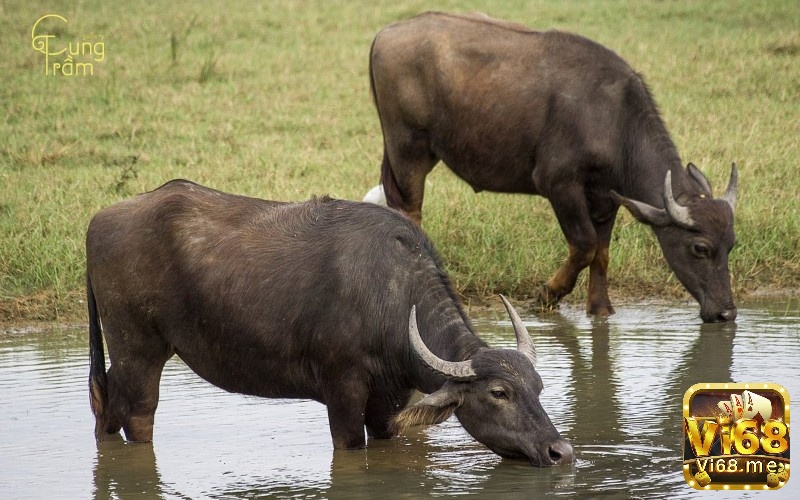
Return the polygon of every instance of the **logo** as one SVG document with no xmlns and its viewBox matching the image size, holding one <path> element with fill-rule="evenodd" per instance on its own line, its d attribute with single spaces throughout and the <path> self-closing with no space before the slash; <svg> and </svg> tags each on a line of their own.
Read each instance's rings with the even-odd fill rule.
<svg viewBox="0 0 800 500">
<path fill-rule="evenodd" d="M 68 23 L 67 19 L 57 14 L 49 14 L 41 17 L 34 23 L 31 32 L 31 47 L 44 55 L 44 73 L 48 76 L 81 76 L 94 75 L 94 63 L 101 62 L 105 60 L 105 48 L 103 34 L 84 34 L 78 40 L 65 42 L 58 39 L 57 33 L 64 30 L 64 25 Z"/>
<path fill-rule="evenodd" d="M 705 383 L 693 385 L 685 394 L 683 401 L 683 438 L 684 442 L 683 465 L 684 477 L 689 485 L 698 490 L 767 490 L 782 488 L 789 479 L 790 466 L 789 461 L 789 395 L 782 386 L 770 383 Z"/>
</svg>

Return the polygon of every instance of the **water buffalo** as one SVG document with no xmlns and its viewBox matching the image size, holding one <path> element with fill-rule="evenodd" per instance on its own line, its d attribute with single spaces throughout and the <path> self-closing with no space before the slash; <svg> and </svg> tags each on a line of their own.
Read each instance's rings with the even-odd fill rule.
<svg viewBox="0 0 800 500">
<path fill-rule="evenodd" d="M 381 178 L 387 203 L 420 223 L 425 177 L 440 160 L 475 190 L 536 194 L 548 198 L 569 246 L 569 258 L 541 289 L 539 300 L 544 307 L 553 307 L 573 289 L 580 271 L 589 266 L 588 313 L 606 315 L 615 312 L 608 297 L 606 276 L 612 230 L 619 206 L 624 205 L 638 220 L 652 227 L 670 267 L 684 286 L 700 302 L 702 319 L 707 322 L 728 321 L 736 318 L 728 270 L 728 254 L 734 244 L 733 214 L 738 176 L 734 165 L 727 190 L 721 199 L 714 199 L 707 178 L 691 163 L 685 169 L 642 77 L 615 53 L 581 36 L 555 31 L 540 32 L 482 15 L 455 15 L 431 12 L 388 26 L 376 35 L 370 53 L 371 87 L 383 132 L 384 144 Z"/>
<path fill-rule="evenodd" d="M 128 441 L 151 441 L 162 369 L 169 358 L 176 354 L 202 378 L 227 391 L 271 398 L 309 398 L 326 404 L 333 443 L 336 448 L 365 447 L 364 426 L 372 438 L 388 438 L 410 425 L 439 423 L 454 413 L 473 437 L 501 456 L 522 459 L 539 466 L 573 462 L 573 449 L 559 434 L 538 401 L 543 382 L 535 369 L 535 350 L 526 329 L 511 306 L 505 302 L 516 332 L 518 349 L 491 349 L 475 334 L 430 243 L 418 226 L 396 211 L 376 205 L 323 198 L 300 203 L 274 202 L 223 193 L 178 179 L 148 193 L 110 206 L 94 216 L 87 231 L 87 285 L 91 364 L 89 384 L 97 438 L 124 429 Z M 429 394 L 416 404 L 404 409 L 415 389 Z M 106 373 L 103 338 L 111 365 Z"/>
</svg>

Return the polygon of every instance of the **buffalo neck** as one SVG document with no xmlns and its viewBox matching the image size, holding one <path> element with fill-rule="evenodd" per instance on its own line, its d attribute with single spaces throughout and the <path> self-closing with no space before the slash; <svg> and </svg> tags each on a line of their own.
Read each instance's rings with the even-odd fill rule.
<svg viewBox="0 0 800 500">
<path fill-rule="evenodd" d="M 473 331 L 468 319 L 450 290 L 440 284 L 437 290 L 428 289 L 417 305 L 417 318 L 420 335 L 428 348 L 438 357 L 447 361 L 464 361 L 470 359 L 478 350 L 488 346 Z M 436 391 L 444 384 L 445 378 L 424 366 L 414 353 L 410 353 L 413 360 L 413 382 L 415 387 L 422 392 L 429 393 Z"/>
<path fill-rule="evenodd" d="M 696 192 L 698 188 L 690 180 L 688 174 L 682 165 L 681 158 L 661 116 L 657 105 L 644 81 L 638 76 L 632 80 L 626 90 L 625 97 L 630 119 L 625 123 L 623 151 L 616 173 L 616 190 L 624 196 L 660 208 L 664 207 L 663 193 L 666 173 L 671 170 L 673 193 L 677 201 Z"/>
<path fill-rule="evenodd" d="M 682 165 L 678 151 L 660 119 L 657 115 L 653 115 L 647 125 L 639 128 L 639 139 L 629 148 L 624 167 L 621 171 L 621 178 L 618 182 L 621 194 L 629 198 L 646 203 L 658 208 L 664 208 L 664 183 L 667 172 L 671 171 L 673 194 L 678 201 L 694 194 L 697 190 Z"/>
</svg>

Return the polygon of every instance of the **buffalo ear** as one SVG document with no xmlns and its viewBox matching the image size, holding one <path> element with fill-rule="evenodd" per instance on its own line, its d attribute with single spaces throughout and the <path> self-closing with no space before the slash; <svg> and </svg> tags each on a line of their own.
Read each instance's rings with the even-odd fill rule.
<svg viewBox="0 0 800 500">
<path fill-rule="evenodd" d="M 645 203 L 633 200 L 622 196 L 612 190 L 611 195 L 615 202 L 623 206 L 638 220 L 643 223 L 654 226 L 666 226 L 671 224 L 672 220 L 669 214 L 663 209 L 657 208 Z"/>
<path fill-rule="evenodd" d="M 448 419 L 463 402 L 463 396 L 453 388 L 447 382 L 441 389 L 426 396 L 417 403 L 403 410 L 394 417 L 391 425 L 393 434 L 401 434 L 411 427 L 422 425 L 435 425 Z"/>
<path fill-rule="evenodd" d="M 687 169 L 689 176 L 700 190 L 710 198 L 713 198 L 712 190 L 709 182 L 707 178 L 692 162 L 687 164 Z"/>
</svg>

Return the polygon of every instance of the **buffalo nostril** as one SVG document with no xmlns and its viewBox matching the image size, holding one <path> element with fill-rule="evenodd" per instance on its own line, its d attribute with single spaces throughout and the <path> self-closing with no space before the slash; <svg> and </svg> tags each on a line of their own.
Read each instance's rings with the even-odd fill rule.
<svg viewBox="0 0 800 500">
<path fill-rule="evenodd" d="M 566 464 L 573 463 L 575 458 L 572 446 L 565 440 L 554 442 L 548 449 L 548 455 L 553 464 Z"/>
</svg>

